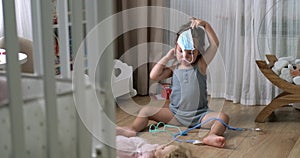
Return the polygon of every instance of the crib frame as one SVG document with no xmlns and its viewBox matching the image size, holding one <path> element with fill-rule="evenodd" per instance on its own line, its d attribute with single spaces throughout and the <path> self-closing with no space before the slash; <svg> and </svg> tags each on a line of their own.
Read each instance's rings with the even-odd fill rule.
<svg viewBox="0 0 300 158">
<path fill-rule="evenodd" d="M 52 158 L 58 158 L 63 156 L 59 154 L 58 136 L 57 107 L 58 97 L 56 93 L 56 83 L 59 82 L 54 72 L 54 53 L 46 53 L 53 52 L 54 44 L 53 46 L 52 4 L 52 0 L 31 0 L 33 39 L 34 65 L 34 74 L 33 78 L 38 78 L 43 81 L 44 92 L 39 92 L 44 94 L 45 109 L 47 131 L 46 137 L 47 143 L 46 147 L 47 153 L 47 157 Z M 7 61 L 6 72 L 8 88 L 9 102 L 7 106 L 9 110 L 10 115 L 12 150 L 10 157 L 30 157 L 26 151 L 24 128 L 24 116 L 23 109 L 24 101 L 22 97 L 22 80 L 25 76 L 21 74 L 15 51 L 19 53 L 19 49 L 16 45 L 18 38 L 15 19 L 15 1 L 3 0 L 4 22 L 4 29 L 5 43 L 7 55 Z M 72 1 L 70 10 L 72 11 L 71 17 L 72 33 L 68 30 L 69 25 L 67 1 L 63 0 L 57 0 L 59 16 L 59 35 L 61 39 L 60 56 L 61 54 L 61 74 L 59 78 L 65 80 L 71 80 L 72 76 L 72 72 L 70 69 L 69 40 L 72 40 L 72 50 L 75 56 L 83 39 L 83 20 L 82 13 L 83 9 L 82 0 Z M 106 2 L 90 1 L 85 1 L 86 21 L 86 29 L 87 33 L 103 19 L 104 15 L 110 15 L 113 10 L 106 9 L 112 6 L 111 1 Z M 78 140 L 76 144 L 78 158 L 92 157 L 92 137 L 79 117 L 77 115 L 77 127 L 76 131 Z M 82 94 L 80 100 L 79 104 L 86 104 L 86 98 L 87 88 L 85 82 L 84 74 L 90 71 L 92 65 L 96 65 L 93 60 L 89 60 L 89 66 L 80 68 L 79 73 L 82 74 L 74 85 L 76 88 L 72 90 L 72 94 Z M 105 91 L 103 94 L 105 101 L 109 118 L 113 117 L 114 105 L 114 101 Z M 103 150 L 101 157 L 115 157 L 115 150 L 107 145 L 104 144 L 96 150 Z M 104 130 L 108 137 L 114 138 L 114 129 L 110 128 Z M 112 64 L 112 56 L 107 56 L 107 64 Z M 87 60 L 94 58 L 92 53 L 87 53 Z M 106 89 L 105 84 L 99 83 L 99 89 Z M 72 34 L 72 39 L 68 38 L 70 33 Z M 108 37 L 110 32 L 113 30 L 108 30 Z M 106 75 L 111 75 L 108 71 Z"/>
</svg>

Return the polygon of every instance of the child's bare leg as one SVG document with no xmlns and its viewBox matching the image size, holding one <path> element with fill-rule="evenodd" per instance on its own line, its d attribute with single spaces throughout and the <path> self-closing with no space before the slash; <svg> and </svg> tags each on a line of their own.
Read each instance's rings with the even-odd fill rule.
<svg viewBox="0 0 300 158">
<path fill-rule="evenodd" d="M 217 147 L 224 147 L 225 143 L 226 142 L 224 136 L 223 138 L 224 131 L 225 133 L 226 128 L 223 124 L 218 121 L 212 121 L 212 123 L 209 123 L 205 126 L 203 127 L 211 127 L 211 129 L 208 135 L 203 139 L 203 143 L 209 145 Z M 230 122 L 229 121 L 229 117 L 225 113 L 219 112 L 212 112 L 210 113 L 209 113 L 203 118 L 202 122 L 208 119 L 213 118 L 213 117 L 222 119 L 226 123 Z"/>
<path fill-rule="evenodd" d="M 128 137 L 133 137 L 137 135 L 137 132 L 133 130 L 129 127 L 118 127 L 117 125 L 116 130 L 116 135 L 120 135 Z"/>
<path fill-rule="evenodd" d="M 137 135 L 136 134 L 136 132 L 138 132 L 142 130 L 146 127 L 147 127 L 149 120 L 152 120 L 158 122 L 164 122 L 173 124 L 177 124 L 178 122 L 173 117 L 173 113 L 168 109 L 170 108 L 163 108 L 147 106 L 141 109 L 138 115 L 131 126 L 127 127 L 119 127 L 115 130 L 117 130 L 117 134 L 122 135 L 129 137 Z"/>
</svg>

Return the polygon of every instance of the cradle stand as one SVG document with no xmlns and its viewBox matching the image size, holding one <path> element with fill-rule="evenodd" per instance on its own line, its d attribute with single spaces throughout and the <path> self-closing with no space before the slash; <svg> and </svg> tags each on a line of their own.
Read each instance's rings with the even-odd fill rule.
<svg viewBox="0 0 300 158">
<path fill-rule="evenodd" d="M 137 93 L 137 92 L 133 87 L 133 78 L 132 73 L 133 75 L 133 70 L 132 66 L 127 65 L 127 64 L 122 62 L 122 61 L 115 59 L 114 62 L 114 72 L 118 69 L 120 70 L 120 74 L 118 75 L 117 75 L 114 73 L 113 72 L 112 79 L 112 91 L 115 98 L 122 98 L 127 99 L 132 97 L 136 95 Z"/>
<path fill-rule="evenodd" d="M 262 60 L 257 60 L 256 63 L 258 66 L 260 70 L 268 80 L 272 82 L 273 84 L 282 90 L 284 91 L 272 100 L 270 104 L 269 104 L 260 112 L 256 118 L 255 122 L 265 122 L 266 118 L 272 114 L 275 110 L 292 103 L 300 102 L 300 86 L 288 82 L 282 79 L 276 74 L 275 74 L 271 68 L 272 68 L 274 64 L 277 60 L 277 57 L 274 55 L 266 55 L 267 58 L 269 62 L 269 64 L 265 63 L 267 62 Z"/>
</svg>

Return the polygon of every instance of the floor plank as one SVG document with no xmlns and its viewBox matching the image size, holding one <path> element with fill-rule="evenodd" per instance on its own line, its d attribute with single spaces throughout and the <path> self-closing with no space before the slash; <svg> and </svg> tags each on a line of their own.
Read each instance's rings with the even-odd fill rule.
<svg viewBox="0 0 300 158">
<path fill-rule="evenodd" d="M 264 123 L 256 123 L 254 121 L 259 112 L 265 107 L 263 106 L 247 106 L 233 103 L 229 101 L 225 101 L 224 99 L 210 99 L 210 108 L 216 111 L 222 111 L 226 113 L 230 116 L 230 121 L 229 125 L 236 127 L 253 128 L 261 128 L 263 132 L 247 131 L 235 131 L 227 130 L 224 134 L 226 141 L 225 148 L 217 148 L 203 145 L 183 144 L 192 150 L 193 154 L 197 157 L 201 156 L 206 158 L 215 157 L 220 157 L 237 158 L 244 157 L 248 158 L 257 157 L 267 157 L 282 158 L 286 157 L 293 158 L 300 155 L 300 111 L 288 106 L 275 111 L 273 117 Z M 117 112 L 117 125 L 122 126 L 130 125 L 132 123 L 140 108 L 147 105 L 152 106 L 158 106 L 162 107 L 165 103 L 164 101 L 158 101 L 149 97 L 136 97 L 130 101 L 119 101 Z M 138 136 L 147 139 L 151 143 L 164 144 L 173 140 L 172 136 L 168 133 L 149 133 L 147 128 L 144 131 L 139 133 Z M 192 131 L 186 136 L 180 139 L 200 139 L 209 131 L 205 129 L 197 129 Z M 182 131 L 187 128 L 181 127 Z"/>
<path fill-rule="evenodd" d="M 288 157 L 289 158 L 294 158 L 299 157 L 300 153 L 300 139 L 299 137 L 296 143 L 290 153 Z"/>
</svg>

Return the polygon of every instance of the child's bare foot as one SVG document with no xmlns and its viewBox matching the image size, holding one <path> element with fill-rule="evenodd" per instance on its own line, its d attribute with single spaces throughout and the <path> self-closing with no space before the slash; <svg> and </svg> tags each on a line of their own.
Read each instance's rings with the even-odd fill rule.
<svg viewBox="0 0 300 158">
<path fill-rule="evenodd" d="M 225 142 L 226 142 L 224 137 L 223 136 L 219 136 L 214 134 L 209 134 L 208 136 L 203 139 L 203 142 L 204 144 L 212 146 L 217 147 L 223 148 L 225 146 Z"/>
<path fill-rule="evenodd" d="M 120 135 L 128 137 L 133 137 L 137 135 L 137 132 L 136 132 L 128 127 L 116 127 L 116 135 Z"/>
</svg>

